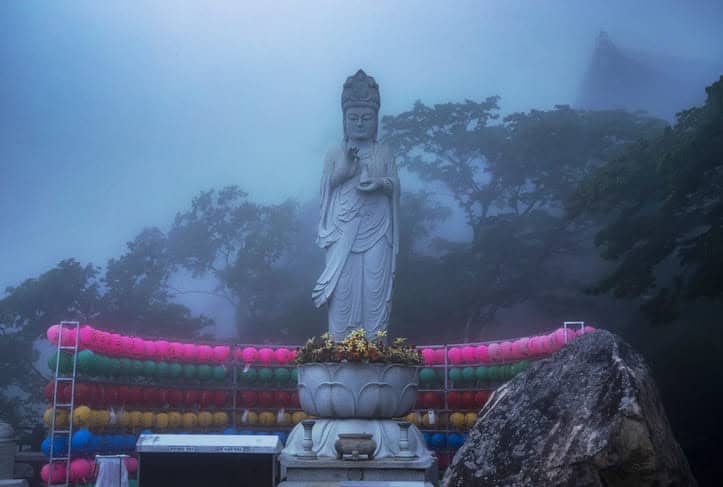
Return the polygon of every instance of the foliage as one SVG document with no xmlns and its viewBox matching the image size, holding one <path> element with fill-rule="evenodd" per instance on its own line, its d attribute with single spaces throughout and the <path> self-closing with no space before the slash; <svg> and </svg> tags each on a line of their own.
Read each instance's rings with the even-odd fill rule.
<svg viewBox="0 0 723 487">
<path fill-rule="evenodd" d="M 329 362 L 389 363 L 411 365 L 422 365 L 421 353 L 413 346 L 407 345 L 405 338 L 395 338 L 390 346 L 385 343 L 386 332 L 377 332 L 376 339 L 369 340 L 364 329 L 359 329 L 351 332 L 344 340 L 337 342 L 327 333 L 321 336 L 320 341 L 314 337 L 309 339 L 303 347 L 299 349 L 296 359 L 297 364 Z"/>
<path fill-rule="evenodd" d="M 498 97 L 491 97 L 481 102 L 449 103 L 428 107 L 418 101 L 411 111 L 384 118 L 385 142 L 391 146 L 400 166 L 417 174 L 425 181 L 440 184 L 449 191 L 463 213 L 473 236 L 469 243 L 438 242 L 445 284 L 434 282 L 443 293 L 452 288 L 454 292 L 437 298 L 453 305 L 448 309 L 462 309 L 467 328 L 465 339 L 472 324 L 479 326 L 491 321 L 499 309 L 521 303 L 553 284 L 554 275 L 549 267 L 555 256 L 573 253 L 580 245 L 577 235 L 563 217 L 562 203 L 575 188 L 578 181 L 598 163 L 618 153 L 628 144 L 642 137 L 649 137 L 662 129 L 664 122 L 646 116 L 619 111 L 584 112 L 558 105 L 554 110 L 511 114 L 495 125 L 489 123 L 499 119 Z"/>
<path fill-rule="evenodd" d="M 656 322 L 666 322 L 676 317 L 682 302 L 699 298 L 720 300 L 723 292 L 723 200 L 723 77 L 706 89 L 707 99 L 705 105 L 678 113 L 677 124 L 653 140 L 639 142 L 597 169 L 585 179 L 568 203 L 571 218 L 597 218 L 606 222 L 594 239 L 603 257 L 616 263 L 616 267 L 591 290 L 598 293 L 609 292 L 620 298 L 643 297 L 643 307 Z"/>
</svg>

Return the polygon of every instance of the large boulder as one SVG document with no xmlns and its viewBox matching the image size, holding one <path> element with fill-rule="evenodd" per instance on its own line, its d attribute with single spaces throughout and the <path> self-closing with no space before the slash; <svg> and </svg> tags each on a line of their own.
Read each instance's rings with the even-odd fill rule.
<svg viewBox="0 0 723 487">
<path fill-rule="evenodd" d="M 446 487 L 499 486 L 569 486 L 632 487 L 697 486 L 687 461 L 673 435 L 651 375 L 641 356 L 617 336 L 604 331 L 597 331 L 578 338 L 553 356 L 538 362 L 525 372 L 498 389 L 483 409 L 465 444 L 457 453 L 442 482 Z"/>
</svg>

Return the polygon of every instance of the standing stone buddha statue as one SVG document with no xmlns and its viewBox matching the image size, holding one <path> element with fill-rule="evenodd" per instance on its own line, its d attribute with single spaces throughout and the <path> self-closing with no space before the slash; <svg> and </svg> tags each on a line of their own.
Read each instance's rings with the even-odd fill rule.
<svg viewBox="0 0 723 487">
<path fill-rule="evenodd" d="M 376 141 L 380 98 L 378 83 L 361 70 L 347 79 L 342 90 L 341 105 L 343 115 L 344 141 L 331 149 L 326 156 L 321 184 L 321 208 L 317 244 L 326 251 L 326 265 L 312 292 L 313 301 L 317 307 L 327 304 L 329 333 L 337 340 L 343 339 L 353 329 L 364 328 L 369 338 L 374 338 L 377 332 L 386 331 L 390 317 L 395 266 L 399 243 L 399 209 L 400 187 L 396 166 L 390 150 Z"/>
</svg>

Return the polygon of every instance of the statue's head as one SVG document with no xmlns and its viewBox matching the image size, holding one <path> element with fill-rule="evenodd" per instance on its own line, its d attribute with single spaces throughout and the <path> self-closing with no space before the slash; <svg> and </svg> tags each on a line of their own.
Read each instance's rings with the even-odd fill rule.
<svg viewBox="0 0 723 487">
<path fill-rule="evenodd" d="M 380 104 L 379 88 L 373 77 L 367 75 L 360 69 L 355 75 L 348 78 L 344 84 L 341 99 L 345 140 L 359 140 L 376 139 L 378 123 L 378 115 Z"/>
</svg>

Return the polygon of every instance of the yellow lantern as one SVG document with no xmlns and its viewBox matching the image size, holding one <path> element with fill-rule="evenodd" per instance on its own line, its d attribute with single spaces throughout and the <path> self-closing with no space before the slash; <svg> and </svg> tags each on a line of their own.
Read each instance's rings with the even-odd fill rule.
<svg viewBox="0 0 723 487">
<path fill-rule="evenodd" d="M 133 411 L 129 413 L 130 423 L 131 427 L 135 429 L 136 428 L 141 424 L 142 417 L 142 413 L 139 411 Z"/>
<path fill-rule="evenodd" d="M 262 425 L 266 426 L 270 426 L 275 424 L 275 415 L 269 411 L 265 411 L 259 414 L 259 423 Z"/>
<path fill-rule="evenodd" d="M 246 414 L 246 418 L 244 422 L 243 417 L 242 415 L 242 420 L 243 424 L 253 425 L 257 425 L 259 422 L 259 416 L 256 412 L 252 411 L 248 411 L 248 414 Z"/>
<path fill-rule="evenodd" d="M 68 426 L 69 419 L 69 415 L 67 410 L 60 409 L 56 409 L 55 419 L 55 423 L 56 427 L 64 427 Z M 52 426 L 52 420 L 53 412 L 52 408 L 49 408 L 44 412 L 43 419 L 48 428 Z"/>
<path fill-rule="evenodd" d="M 457 429 L 464 429 L 465 425 L 465 415 L 460 412 L 454 412 L 449 416 L 449 420 L 452 426 Z"/>
<path fill-rule="evenodd" d="M 207 428 L 212 424 L 213 420 L 213 416 L 210 412 L 206 411 L 203 411 L 198 414 L 198 424 L 203 428 Z"/>
<path fill-rule="evenodd" d="M 110 415 L 108 411 L 104 410 L 93 410 L 91 418 L 92 425 L 98 428 L 102 428 L 106 426 L 110 423 Z"/>
<path fill-rule="evenodd" d="M 94 412 L 86 406 L 80 406 L 74 409 L 73 418 L 74 426 L 82 427 L 86 427 L 91 425 L 94 421 Z"/>
<path fill-rule="evenodd" d="M 478 417 L 477 413 L 472 412 L 468 412 L 465 416 L 465 425 L 467 429 L 471 429 L 474 425 L 476 422 Z"/>
<path fill-rule="evenodd" d="M 284 426 L 291 424 L 292 419 L 290 414 L 285 412 L 284 413 L 278 414 L 276 419 L 278 424 Z"/>
<path fill-rule="evenodd" d="M 213 415 L 213 422 L 214 426 L 221 428 L 225 428 L 228 424 L 229 422 L 229 418 L 227 413 L 225 412 L 215 412 Z"/>
<path fill-rule="evenodd" d="M 154 423 L 156 428 L 157 428 L 161 430 L 165 430 L 169 425 L 169 415 L 166 413 L 158 413 L 155 417 Z"/>
<path fill-rule="evenodd" d="M 148 429 L 153 427 L 154 423 L 154 414 L 151 412 L 143 412 L 141 416 L 140 423 L 141 427 L 144 428 Z"/>
<path fill-rule="evenodd" d="M 188 412 L 183 414 L 182 421 L 183 427 L 186 429 L 191 429 L 195 428 L 198 424 L 198 416 L 194 413 Z"/>
<path fill-rule="evenodd" d="M 182 423 L 182 415 L 178 412 L 173 411 L 169 413 L 168 414 L 168 425 L 169 427 L 174 429 L 179 427 Z"/>
</svg>

